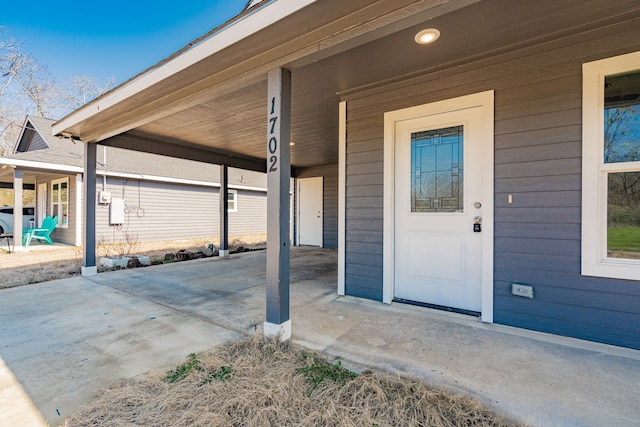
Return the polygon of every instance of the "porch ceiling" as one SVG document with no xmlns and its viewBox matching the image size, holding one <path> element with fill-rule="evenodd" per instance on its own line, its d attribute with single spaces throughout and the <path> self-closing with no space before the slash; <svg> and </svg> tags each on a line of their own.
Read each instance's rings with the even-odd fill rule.
<svg viewBox="0 0 640 427">
<path fill-rule="evenodd" d="M 352 2 L 341 0 L 322 0 L 314 3 L 271 26 L 173 75 L 101 112 L 81 121 L 62 120 L 70 125 L 63 129 L 87 141 L 96 141 L 106 144 L 182 156 L 178 151 L 188 151 L 193 158 L 200 151 L 234 156 L 228 159 L 243 159 L 263 165 L 266 152 L 266 72 L 280 65 L 292 71 L 292 166 L 299 168 L 338 163 L 338 102 L 355 92 L 434 72 L 538 43 L 621 21 L 640 18 L 640 6 L 636 0 L 545 0 L 518 2 L 511 0 L 367 0 Z M 421 46 L 412 41 L 417 31 L 429 27 L 440 29 L 441 37 L 434 45 Z"/>
<path fill-rule="evenodd" d="M 38 177 L 44 175 L 43 173 L 29 171 L 24 173 L 23 178 L 23 184 L 33 185 L 37 182 Z M 13 173 L 9 174 L 0 174 L 0 188 L 13 188 L 13 183 L 14 179 L 13 177 Z"/>
</svg>

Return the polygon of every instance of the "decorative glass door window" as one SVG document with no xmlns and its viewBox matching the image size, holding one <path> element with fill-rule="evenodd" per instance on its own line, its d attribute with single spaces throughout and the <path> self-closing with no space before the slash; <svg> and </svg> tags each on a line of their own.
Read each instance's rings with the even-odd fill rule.
<svg viewBox="0 0 640 427">
<path fill-rule="evenodd" d="M 412 133 L 411 138 L 411 212 L 463 212 L 463 145 L 464 133 L 463 126 L 455 126 L 445 128 Z"/>
</svg>

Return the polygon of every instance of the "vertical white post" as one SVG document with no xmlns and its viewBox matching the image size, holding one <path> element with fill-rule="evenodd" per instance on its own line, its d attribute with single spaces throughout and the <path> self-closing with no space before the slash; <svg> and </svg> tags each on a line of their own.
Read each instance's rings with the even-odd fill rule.
<svg viewBox="0 0 640 427">
<path fill-rule="evenodd" d="M 23 216 L 23 204 L 22 200 L 23 196 L 23 177 L 22 170 L 16 168 L 14 169 L 13 184 L 14 193 L 13 214 L 13 239 L 14 253 L 23 250 L 22 244 Z"/>
<path fill-rule="evenodd" d="M 74 246 L 82 246 L 83 214 L 82 204 L 83 190 L 83 177 L 81 173 L 77 173 L 75 181 L 75 224 L 74 231 L 75 229 Z"/>
<path fill-rule="evenodd" d="M 83 263 L 81 269 L 82 276 L 92 276 L 97 274 L 96 257 L 96 176 L 97 144 L 93 143 L 85 143 L 84 150 L 84 208 L 83 223 L 84 227 L 83 240 Z"/>
<path fill-rule="evenodd" d="M 220 212 L 219 211 L 220 225 L 219 229 L 220 237 L 219 257 L 224 257 L 229 255 L 228 228 L 228 165 L 220 165 L 220 185 L 219 192 L 220 198 L 219 202 Z"/>
<path fill-rule="evenodd" d="M 290 299 L 290 263 L 289 210 L 290 202 L 289 197 L 291 168 L 290 163 L 290 128 L 291 106 L 291 72 L 280 68 L 268 72 L 267 175 L 267 295 L 266 320 L 263 331 L 266 336 L 277 336 L 283 341 L 291 338 Z"/>
<path fill-rule="evenodd" d="M 338 276 L 337 278 L 338 284 L 337 295 L 346 295 L 345 275 L 346 275 L 346 188 L 346 119 L 347 115 L 346 100 L 339 103 L 339 155 L 338 159 L 339 163 L 338 170 Z"/>
</svg>

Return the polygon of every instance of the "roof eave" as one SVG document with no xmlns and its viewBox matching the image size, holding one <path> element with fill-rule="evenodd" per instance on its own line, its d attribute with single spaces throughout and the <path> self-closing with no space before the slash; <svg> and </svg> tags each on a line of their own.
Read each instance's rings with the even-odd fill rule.
<svg viewBox="0 0 640 427">
<path fill-rule="evenodd" d="M 51 171 L 64 172 L 83 173 L 83 168 L 81 167 L 59 164 L 35 161 L 23 160 L 12 158 L 0 158 L 0 165 L 4 165 L 13 166 L 18 168 L 22 168 L 42 170 Z"/>
<path fill-rule="evenodd" d="M 194 46 L 189 45 L 168 60 L 163 61 L 124 83 L 118 87 L 76 110 L 57 122 L 52 127 L 53 136 L 65 132 L 77 137 L 82 136 L 72 130 L 77 125 L 84 121 L 148 88 L 214 54 L 270 26 L 287 16 L 313 3 L 318 0 L 272 0 L 261 3 L 239 15 L 239 19 L 234 19 L 211 33 L 203 40 Z"/>
</svg>

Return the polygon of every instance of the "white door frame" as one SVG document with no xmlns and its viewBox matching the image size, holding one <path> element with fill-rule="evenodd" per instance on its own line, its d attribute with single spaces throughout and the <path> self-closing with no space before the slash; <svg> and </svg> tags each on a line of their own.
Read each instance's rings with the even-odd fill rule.
<svg viewBox="0 0 640 427">
<path fill-rule="evenodd" d="M 323 177 L 311 177 L 307 178 L 297 178 L 296 191 L 297 189 L 296 200 L 296 207 L 297 211 L 296 220 L 297 227 L 296 238 L 297 244 L 300 245 L 301 227 L 301 208 L 300 210 L 301 202 L 301 188 L 300 181 L 320 181 L 321 196 L 320 194 L 321 200 L 320 201 L 322 207 L 320 211 L 320 243 L 319 247 L 323 247 L 324 241 L 323 237 L 324 229 L 323 231 L 324 217 L 323 207 L 324 205 L 324 190 L 323 185 L 324 181 Z"/>
<path fill-rule="evenodd" d="M 48 200 L 48 185 L 45 181 L 45 183 L 37 183 L 36 204 L 36 227 L 40 227 L 44 218 L 45 218 L 47 212 Z"/>
<path fill-rule="evenodd" d="M 389 304 L 393 301 L 395 286 L 395 210 L 394 195 L 395 173 L 395 134 L 396 122 L 470 108 L 480 107 L 482 112 L 482 159 L 482 194 L 483 211 L 482 276 L 482 299 L 481 318 L 483 322 L 493 322 L 493 259 L 494 209 L 493 205 L 494 189 L 494 91 L 487 91 L 479 93 L 384 113 L 384 179 L 383 248 L 383 302 Z"/>
</svg>

